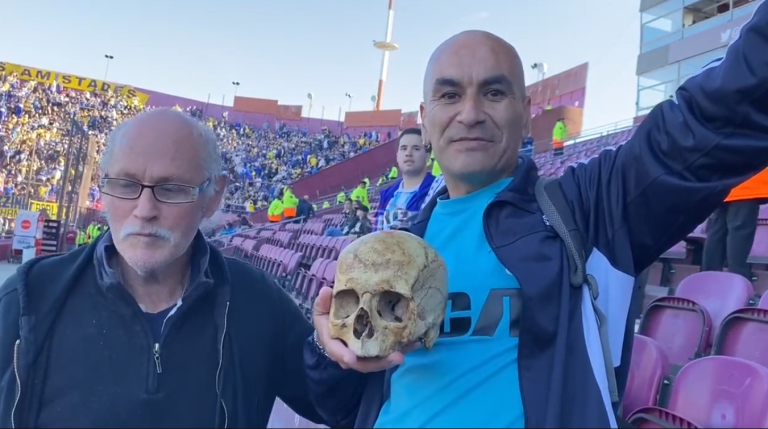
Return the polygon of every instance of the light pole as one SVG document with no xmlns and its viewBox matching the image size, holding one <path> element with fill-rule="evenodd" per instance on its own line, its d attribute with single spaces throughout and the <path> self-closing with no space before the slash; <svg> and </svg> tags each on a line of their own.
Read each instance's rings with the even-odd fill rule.
<svg viewBox="0 0 768 429">
<path fill-rule="evenodd" d="M 381 108 L 383 97 L 383 93 L 388 71 L 389 55 L 390 53 L 399 49 L 398 45 L 392 42 L 393 23 L 394 13 L 394 0 L 389 0 L 388 5 L 388 13 L 387 24 L 385 34 L 385 39 L 382 41 L 373 41 L 373 46 L 377 49 L 382 51 L 382 62 L 377 92 L 377 101 L 374 108 L 376 110 L 381 110 Z"/>
<path fill-rule="evenodd" d="M 241 83 L 238 81 L 233 81 L 232 84 L 233 85 L 235 89 L 234 90 L 234 96 L 236 99 L 238 89 Z"/>
<path fill-rule="evenodd" d="M 108 80 L 107 79 L 109 69 L 110 61 L 114 59 L 114 56 L 109 54 L 105 54 L 104 57 L 106 60 L 106 65 L 104 77 L 104 81 Z"/>
<path fill-rule="evenodd" d="M 540 62 L 539 63 L 535 63 L 530 66 L 531 68 L 537 72 L 537 81 L 539 81 L 545 79 L 547 74 L 548 66 L 546 63 Z"/>
<path fill-rule="evenodd" d="M 376 95 L 372 95 L 370 99 L 373 105 L 373 110 L 379 110 L 376 107 L 376 105 L 378 98 Z"/>
<path fill-rule="evenodd" d="M 354 96 L 352 93 L 347 93 L 349 92 L 345 93 L 345 97 L 349 98 L 349 104 L 348 111 L 351 111 L 352 107 L 352 100 Z"/>
<path fill-rule="evenodd" d="M 313 107 L 313 102 L 314 96 L 312 92 L 308 92 L 307 95 L 307 97 L 309 101 L 308 116 L 307 114 L 308 122 L 311 116 L 311 112 Z"/>
</svg>

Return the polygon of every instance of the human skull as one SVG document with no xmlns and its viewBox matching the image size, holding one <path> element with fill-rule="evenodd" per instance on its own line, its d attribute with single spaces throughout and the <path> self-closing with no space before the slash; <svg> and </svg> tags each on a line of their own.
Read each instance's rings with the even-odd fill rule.
<svg viewBox="0 0 768 429">
<path fill-rule="evenodd" d="M 437 338 L 445 315 L 448 291 L 447 268 L 441 256 L 421 238 L 403 231 L 382 231 L 366 235 L 356 240 L 343 250 L 339 256 L 330 313 L 330 332 L 332 337 L 343 341 L 358 357 L 385 357 L 410 343 L 421 341 L 426 348 L 431 348 Z"/>
</svg>

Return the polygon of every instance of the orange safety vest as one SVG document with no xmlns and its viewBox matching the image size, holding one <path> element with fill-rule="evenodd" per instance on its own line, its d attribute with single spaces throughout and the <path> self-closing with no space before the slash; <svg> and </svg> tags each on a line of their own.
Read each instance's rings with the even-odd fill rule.
<svg viewBox="0 0 768 429">
<path fill-rule="evenodd" d="M 284 207 L 283 212 L 284 216 L 287 217 L 296 217 L 297 209 L 296 207 Z"/>
<path fill-rule="evenodd" d="M 734 188 L 724 201 L 729 202 L 744 200 L 759 199 L 764 199 L 768 198 L 768 169 L 766 169 Z"/>
<path fill-rule="evenodd" d="M 271 222 L 280 222 L 282 219 L 282 215 L 269 215 L 268 217 L 268 221 Z"/>
</svg>

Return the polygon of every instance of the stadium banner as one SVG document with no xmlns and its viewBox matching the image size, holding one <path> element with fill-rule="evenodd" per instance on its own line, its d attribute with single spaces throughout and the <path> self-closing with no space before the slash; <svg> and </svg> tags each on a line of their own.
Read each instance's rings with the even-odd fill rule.
<svg viewBox="0 0 768 429">
<path fill-rule="evenodd" d="M 58 205 L 57 203 L 41 201 L 34 200 L 30 200 L 29 209 L 30 211 L 39 212 L 43 210 L 46 210 L 50 218 L 58 218 Z"/>
<path fill-rule="evenodd" d="M 39 211 L 46 210 L 50 218 L 58 218 L 58 204 L 49 202 L 33 200 L 28 200 L 28 206 L 21 207 L 16 204 L 13 206 L 0 206 L 0 217 L 9 218 L 16 218 L 18 214 L 19 210 Z M 2 197 L 6 199 L 10 197 Z"/>
<path fill-rule="evenodd" d="M 55 81 L 65 88 L 76 90 L 92 92 L 116 92 L 121 94 L 130 98 L 136 98 L 143 106 L 148 101 L 149 95 L 141 92 L 130 86 L 117 84 L 79 76 L 70 74 L 61 73 L 4 62 L 0 62 L 0 74 L 6 74 L 17 73 L 20 79 L 30 81 L 34 81 L 46 84 L 50 84 Z"/>
<path fill-rule="evenodd" d="M 0 196 L 0 208 L 19 208 L 26 209 L 29 204 L 29 197 L 25 196 Z"/>
</svg>

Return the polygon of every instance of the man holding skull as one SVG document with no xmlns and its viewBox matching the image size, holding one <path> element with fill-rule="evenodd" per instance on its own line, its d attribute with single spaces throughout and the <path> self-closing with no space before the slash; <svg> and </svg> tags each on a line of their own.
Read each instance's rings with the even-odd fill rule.
<svg viewBox="0 0 768 429">
<path fill-rule="evenodd" d="M 598 303 L 607 315 L 610 357 L 602 351 L 588 293 L 569 286 L 568 251 L 537 203 L 533 192 L 539 175 L 532 159 L 518 156 L 518 148 L 530 129 L 530 101 L 526 95 L 521 61 L 513 47 L 494 35 L 478 31 L 463 32 L 447 40 L 431 56 L 424 79 L 423 130 L 442 169 L 446 185 L 426 207 L 409 229 L 435 248 L 447 262 L 449 299 L 443 329 L 432 351 L 412 347 L 378 359 L 360 359 L 329 332 L 330 289 L 322 290 L 315 304 L 315 333 L 305 344 L 305 360 L 310 388 L 319 411 L 333 427 L 617 427 L 604 361 L 620 362 L 633 278 L 706 219 L 732 188 L 768 166 L 768 55 L 768 5 L 761 4 L 723 59 L 682 84 L 673 100 L 662 102 L 652 111 L 624 146 L 566 170 L 558 184 L 572 213 L 589 257 L 587 268 L 602 286 Z"/>
</svg>

